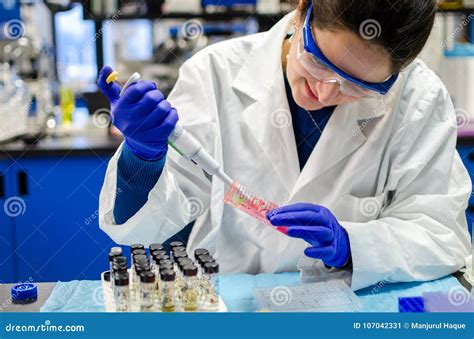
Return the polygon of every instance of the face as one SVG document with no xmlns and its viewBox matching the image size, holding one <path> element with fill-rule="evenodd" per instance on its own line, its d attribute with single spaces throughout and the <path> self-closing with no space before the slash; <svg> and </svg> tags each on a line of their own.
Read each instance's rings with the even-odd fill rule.
<svg viewBox="0 0 474 339">
<path fill-rule="evenodd" d="M 325 56 L 340 69 L 358 79 L 376 83 L 385 81 L 391 74 L 391 64 L 389 56 L 383 49 L 370 43 L 353 33 L 345 30 L 321 30 L 313 27 L 313 34 L 316 42 Z M 328 106 L 340 105 L 360 100 L 360 98 L 356 98 L 340 93 L 338 83 L 324 83 L 316 79 L 306 71 L 297 59 L 297 45 L 301 40 L 303 22 L 298 22 L 296 32 L 291 42 L 287 64 L 287 76 L 296 103 L 301 107 L 307 110 L 316 110 Z"/>
</svg>

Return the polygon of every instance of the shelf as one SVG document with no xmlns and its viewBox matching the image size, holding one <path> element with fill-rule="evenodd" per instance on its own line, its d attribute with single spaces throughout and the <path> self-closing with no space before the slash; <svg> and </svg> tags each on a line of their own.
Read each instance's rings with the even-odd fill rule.
<svg viewBox="0 0 474 339">
<path fill-rule="evenodd" d="M 462 8 L 458 9 L 438 9 L 437 12 L 442 14 L 446 14 L 455 13 L 468 15 L 470 14 L 474 14 L 474 8 Z"/>
<path fill-rule="evenodd" d="M 187 13 L 166 13 L 162 14 L 158 13 L 152 13 L 142 16 L 119 16 L 113 20 L 124 20 L 147 19 L 153 20 L 168 19 L 182 19 L 186 20 L 193 19 L 198 19 L 206 21 L 229 21 L 235 19 L 244 19 L 253 18 L 259 21 L 272 21 L 276 23 L 279 20 L 285 15 L 285 13 L 275 14 L 265 14 L 253 13 L 242 11 L 230 11 L 226 12 L 222 12 L 210 14 L 210 13 L 193 14 Z M 84 18 L 90 20 L 99 21 L 110 20 L 114 16 L 106 17 L 99 17 L 91 15 L 90 13 L 84 12 Z"/>
</svg>

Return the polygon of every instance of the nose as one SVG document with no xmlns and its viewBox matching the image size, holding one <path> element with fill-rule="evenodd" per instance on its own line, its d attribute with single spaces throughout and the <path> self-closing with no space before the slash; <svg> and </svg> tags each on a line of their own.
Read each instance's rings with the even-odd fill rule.
<svg viewBox="0 0 474 339">
<path fill-rule="evenodd" d="M 333 99 L 339 95 L 340 91 L 340 84 L 336 82 L 332 83 L 318 81 L 316 84 L 316 90 L 319 100 L 322 104 L 328 103 Z"/>
</svg>

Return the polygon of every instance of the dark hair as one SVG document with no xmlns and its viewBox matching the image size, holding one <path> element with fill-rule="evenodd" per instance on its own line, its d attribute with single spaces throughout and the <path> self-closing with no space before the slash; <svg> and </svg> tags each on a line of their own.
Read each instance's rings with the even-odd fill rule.
<svg viewBox="0 0 474 339">
<path fill-rule="evenodd" d="M 394 73 L 398 72 L 413 61 L 420 53 L 425 45 L 431 32 L 434 22 L 437 6 L 437 0 L 357 0 L 353 1 L 341 0 L 300 0 L 298 7 L 303 21 L 312 1 L 314 14 L 316 19 L 315 26 L 321 29 L 346 29 L 360 36 L 368 41 L 384 48 L 388 53 L 392 62 L 392 69 Z"/>
</svg>

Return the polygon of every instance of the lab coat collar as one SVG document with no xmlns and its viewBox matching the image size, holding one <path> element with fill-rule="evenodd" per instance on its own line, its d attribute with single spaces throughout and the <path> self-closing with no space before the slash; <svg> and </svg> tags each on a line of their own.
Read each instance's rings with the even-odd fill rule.
<svg viewBox="0 0 474 339">
<path fill-rule="evenodd" d="M 283 42 L 286 35 L 290 30 L 295 13 L 295 11 L 288 14 L 271 28 L 268 32 L 261 34 L 261 40 L 253 46 L 244 64 L 231 85 L 233 89 L 241 92 L 256 100 L 261 100 L 269 95 L 269 90 L 278 79 L 283 71 L 281 63 L 281 55 Z"/>
</svg>

